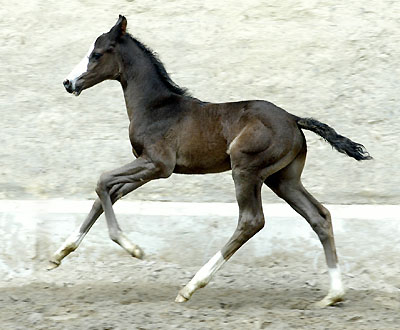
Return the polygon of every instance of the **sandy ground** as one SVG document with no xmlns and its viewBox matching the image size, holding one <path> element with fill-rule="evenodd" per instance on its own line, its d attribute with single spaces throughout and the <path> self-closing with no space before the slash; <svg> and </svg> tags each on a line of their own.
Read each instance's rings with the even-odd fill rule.
<svg viewBox="0 0 400 330">
<path fill-rule="evenodd" d="M 180 267 L 174 263 L 146 262 L 123 259 L 80 263 L 55 271 L 51 281 L 34 281 L 17 286 L 11 285 L 1 288 L 1 304 L 0 317 L 2 328 L 9 329 L 195 329 L 374 329 L 396 330 L 399 325 L 399 293 L 382 290 L 370 279 L 366 270 L 355 278 L 345 277 L 346 283 L 350 282 L 358 287 L 348 289 L 346 300 L 335 307 L 319 310 L 312 307 L 313 302 L 322 298 L 326 288 L 316 283 L 325 282 L 327 275 L 310 271 L 308 264 L 303 262 L 287 262 L 283 257 L 267 266 L 237 266 L 228 264 L 208 287 L 196 293 L 188 303 L 182 304 L 173 303 L 178 291 L 197 270 L 193 267 Z M 379 277 L 387 275 L 384 270 L 380 269 L 372 275 Z M 362 285 L 356 284 L 362 280 Z"/>
<path fill-rule="evenodd" d="M 3 243 L 4 252 L 0 253 L 0 268 L 3 274 L 0 280 L 0 325 L 5 329 L 218 329 L 397 329 L 400 322 L 400 280 L 398 270 L 400 251 L 399 224 L 391 212 L 398 210 L 383 206 L 380 210 L 367 209 L 340 211 L 341 207 L 330 207 L 338 215 L 334 224 L 344 283 L 347 289 L 346 300 L 339 304 L 322 310 L 313 308 L 313 304 L 326 294 L 329 282 L 321 245 L 305 221 L 279 207 L 280 212 L 273 211 L 273 206 L 266 204 L 267 226 L 241 249 L 234 256 L 204 289 L 199 290 L 186 305 L 173 302 L 179 289 L 188 282 L 197 270 L 227 241 L 235 226 L 235 210 L 219 213 L 217 207 L 206 204 L 201 212 L 195 211 L 193 206 L 177 213 L 177 207 L 165 205 L 161 213 L 151 205 L 137 213 L 132 205 L 124 210 L 116 208 L 118 219 L 130 238 L 145 250 L 146 256 L 144 261 L 133 259 L 109 239 L 104 219 L 94 226 L 77 251 L 66 258 L 60 267 L 50 272 L 45 271 L 48 258 L 84 217 L 83 213 L 70 213 L 75 207 L 62 207 L 36 213 L 35 218 L 29 218 L 30 213 L 23 210 L 7 211 L 0 203 L 1 235 L 7 223 L 12 224 L 12 240 Z M 20 217 L 30 220 L 31 228 L 17 229 Z M 379 221 L 372 216 L 375 212 L 380 213 Z M 26 237 L 24 246 L 20 246 L 21 237 Z M 12 266 L 4 269 L 4 262 Z"/>
<path fill-rule="evenodd" d="M 398 204 L 400 191 L 398 139 L 400 134 L 400 120 L 398 115 L 400 59 L 400 4 L 396 1 L 294 0 L 272 1 L 168 1 L 162 0 L 110 1 L 72 0 L 65 3 L 33 0 L 2 3 L 0 7 L 0 199 L 25 198 L 44 199 L 57 197 L 82 199 L 95 198 L 94 188 L 100 173 L 126 163 L 132 159 L 127 134 L 128 123 L 120 86 L 114 82 L 106 82 L 82 93 L 78 99 L 64 92 L 62 81 L 83 56 L 94 39 L 113 25 L 120 13 L 127 17 L 129 31 L 157 52 L 174 80 L 202 100 L 219 102 L 249 99 L 266 99 L 300 116 L 312 116 L 333 126 L 338 132 L 364 144 L 376 160 L 360 164 L 334 151 L 316 135 L 306 133 L 310 152 L 303 179 L 306 186 L 321 202 L 343 204 Z M 86 257 L 65 265 L 53 273 L 39 273 L 21 282 L 10 280 L 3 283 L 0 296 L 0 328 L 15 329 L 229 329 L 399 329 L 399 247 L 385 246 L 375 254 L 367 252 L 373 244 L 373 234 L 366 239 L 344 242 L 347 250 L 343 255 L 353 255 L 354 269 L 344 277 L 349 287 L 347 300 L 338 306 L 320 311 L 309 306 L 326 292 L 326 275 L 309 266 L 314 261 L 295 253 L 283 253 L 272 260 L 227 265 L 211 285 L 200 292 L 186 306 L 172 303 L 177 291 L 203 263 L 194 264 L 177 249 L 170 249 L 173 257 L 166 260 L 151 254 L 144 263 L 129 259 L 121 252 L 93 259 Z M 230 173 L 202 176 L 176 176 L 146 185 L 129 197 L 137 200 L 205 202 L 233 202 L 235 197 Z M 278 202 L 277 198 L 266 189 L 263 195 L 264 202 Z"/>
</svg>

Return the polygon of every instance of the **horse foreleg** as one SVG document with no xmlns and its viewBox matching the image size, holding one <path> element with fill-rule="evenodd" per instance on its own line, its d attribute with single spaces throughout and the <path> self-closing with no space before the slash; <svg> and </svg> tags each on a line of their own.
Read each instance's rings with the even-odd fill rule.
<svg viewBox="0 0 400 330">
<path fill-rule="evenodd" d="M 115 217 L 110 217 L 112 218 L 106 216 L 107 223 L 109 234 L 111 240 L 118 244 L 124 249 L 133 257 L 140 259 L 143 259 L 144 254 L 141 248 L 137 245 L 131 242 L 122 230 L 119 225 Z M 142 181 L 137 181 L 133 183 L 127 183 L 122 187 L 118 193 L 118 196 L 123 196 L 132 191 L 138 188 L 150 180 L 144 180 Z M 111 204 L 114 204 L 114 195 L 111 188 Z"/>
<path fill-rule="evenodd" d="M 166 177 L 172 174 L 173 166 L 169 167 L 165 164 L 156 166 L 151 159 L 139 157 L 134 161 L 118 169 L 102 174 L 98 182 L 96 190 L 102 205 L 104 211 L 108 226 L 110 238 L 122 247 L 133 256 L 139 258 L 143 257 L 143 253 L 140 247 L 130 242 L 119 226 L 116 219 L 112 204 L 112 191 L 114 186 L 122 184 L 129 185 L 131 191 L 150 181 L 150 180 L 162 177 Z M 168 168 L 171 170 L 167 171 Z"/>
<path fill-rule="evenodd" d="M 85 236 L 96 221 L 103 212 L 103 208 L 99 199 L 96 199 L 93 205 L 91 210 L 88 215 L 84 221 L 65 241 L 61 246 L 53 255 L 50 259 L 47 269 L 51 270 L 58 267 L 61 263 L 62 259 L 77 249 L 79 245 Z M 111 192 L 112 197 L 113 204 L 119 199 L 133 190 L 137 188 L 135 184 L 121 184 L 114 187 Z"/>
</svg>

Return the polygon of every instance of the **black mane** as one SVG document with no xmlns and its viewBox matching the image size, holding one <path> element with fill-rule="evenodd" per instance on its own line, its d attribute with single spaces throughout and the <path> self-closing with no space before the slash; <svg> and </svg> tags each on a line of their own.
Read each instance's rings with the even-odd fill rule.
<svg viewBox="0 0 400 330">
<path fill-rule="evenodd" d="M 135 38 L 130 34 L 125 34 L 132 39 L 135 43 L 149 58 L 151 62 L 154 66 L 159 76 L 163 82 L 168 88 L 172 92 L 179 95 L 189 95 L 187 89 L 179 86 L 173 82 L 166 70 L 163 64 L 160 60 L 155 52 Z"/>
</svg>

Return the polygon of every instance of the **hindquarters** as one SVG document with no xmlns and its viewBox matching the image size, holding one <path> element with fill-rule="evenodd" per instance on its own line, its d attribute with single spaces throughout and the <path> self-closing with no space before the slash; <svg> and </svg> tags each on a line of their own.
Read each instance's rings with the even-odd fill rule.
<svg viewBox="0 0 400 330">
<path fill-rule="evenodd" d="M 229 153 L 233 172 L 237 171 L 255 173 L 259 178 L 264 180 L 269 176 L 290 164 L 302 150 L 306 151 L 306 143 L 304 135 L 297 125 L 295 117 L 270 103 L 266 102 L 251 102 L 247 110 L 243 112 L 241 116 L 237 121 L 236 133 L 229 143 L 227 152 Z"/>
</svg>

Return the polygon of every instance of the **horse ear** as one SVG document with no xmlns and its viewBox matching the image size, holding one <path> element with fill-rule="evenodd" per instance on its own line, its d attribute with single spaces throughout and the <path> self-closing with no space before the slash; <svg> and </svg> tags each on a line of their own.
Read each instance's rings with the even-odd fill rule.
<svg viewBox="0 0 400 330">
<path fill-rule="evenodd" d="M 110 31 L 110 33 L 112 33 L 116 39 L 121 37 L 125 35 L 126 33 L 127 24 L 127 20 L 124 16 L 120 15 L 119 14 L 119 18 L 115 25 L 114 25 Z"/>
</svg>

